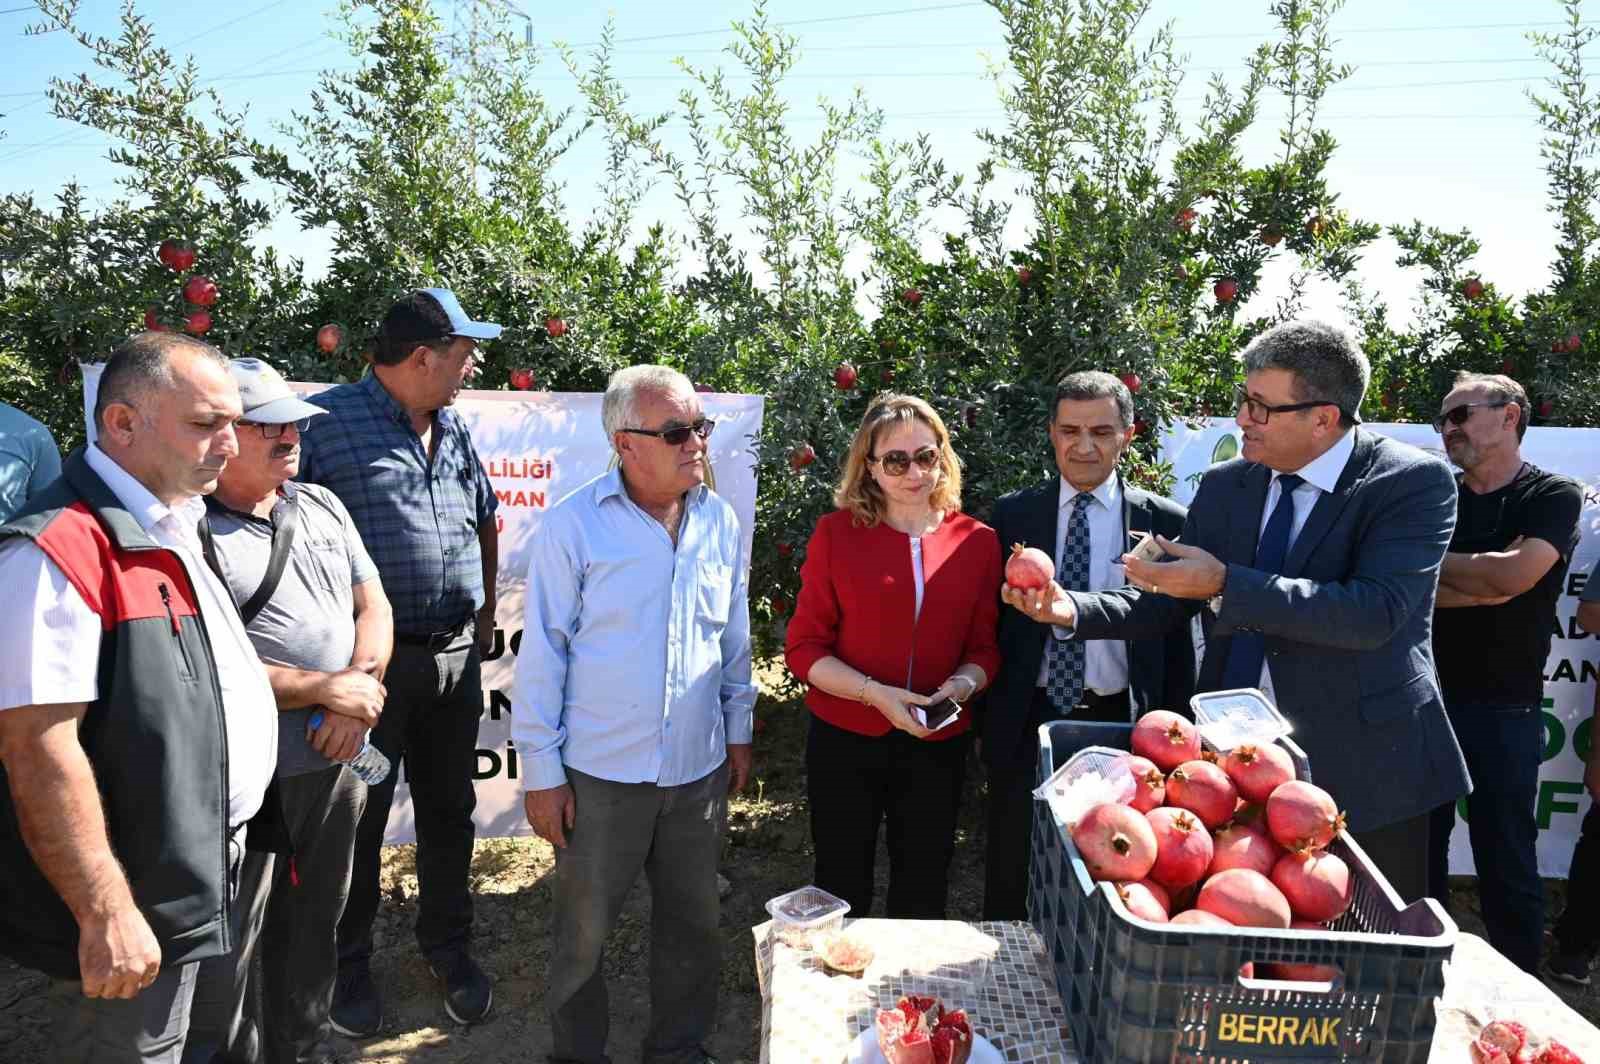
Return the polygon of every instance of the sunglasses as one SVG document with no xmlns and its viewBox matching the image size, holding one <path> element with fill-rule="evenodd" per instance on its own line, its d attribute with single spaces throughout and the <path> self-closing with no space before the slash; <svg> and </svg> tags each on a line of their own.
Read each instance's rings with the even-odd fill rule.
<svg viewBox="0 0 1600 1064">
<path fill-rule="evenodd" d="M 655 437 L 660 439 L 670 446 L 680 446 L 687 442 L 692 434 L 703 440 L 709 438 L 715 426 L 715 420 L 702 418 L 690 425 L 658 430 L 627 428 L 620 430 L 627 433 Z"/>
<path fill-rule="evenodd" d="M 1462 425 L 1470 418 L 1473 409 L 1482 407 L 1499 408 L 1509 405 L 1507 400 L 1481 401 L 1462 404 L 1436 416 L 1432 420 L 1432 426 L 1436 432 L 1442 433 L 1446 422 L 1456 426 Z"/>
<path fill-rule="evenodd" d="M 293 425 L 298 433 L 304 433 L 310 424 L 310 418 L 303 418 L 287 423 L 260 423 L 241 419 L 234 422 L 237 428 L 251 427 L 257 428 L 263 439 L 275 439 L 280 437 L 289 425 Z"/>
<path fill-rule="evenodd" d="M 904 475 L 913 462 L 924 472 L 932 472 L 939 466 L 941 457 L 938 449 L 933 447 L 924 447 L 911 456 L 900 450 L 889 451 L 880 456 L 868 456 L 867 460 L 869 464 L 875 462 L 880 463 L 885 474 L 896 477 Z"/>
</svg>

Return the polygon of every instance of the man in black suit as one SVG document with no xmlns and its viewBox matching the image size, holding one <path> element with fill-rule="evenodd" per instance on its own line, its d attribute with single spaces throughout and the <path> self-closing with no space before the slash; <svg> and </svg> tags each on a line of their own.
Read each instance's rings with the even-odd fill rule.
<svg viewBox="0 0 1600 1064">
<path fill-rule="evenodd" d="M 1124 722 L 1157 707 L 1184 710 L 1194 685 L 1193 645 L 1186 628 L 1149 639 L 1082 642 L 1060 636 L 1014 610 L 1003 610 L 997 631 L 1004 663 L 989 696 L 982 743 L 989 779 L 989 817 L 984 919 L 1024 919 L 1039 723 L 1063 718 Z M 1059 476 L 998 500 L 993 523 L 1004 547 L 1017 543 L 1041 549 L 1055 559 L 1058 579 L 1088 592 L 1124 586 L 1122 558 L 1134 533 L 1178 536 L 1186 516 L 1182 505 L 1126 484 L 1115 468 L 1133 436 L 1133 398 L 1122 381 L 1106 372 L 1070 373 L 1057 385 L 1049 434 Z"/>
<path fill-rule="evenodd" d="M 1308 754 L 1314 778 L 1349 812 L 1349 828 L 1398 892 L 1408 901 L 1426 893 L 1430 812 L 1469 791 L 1465 761 L 1445 711 L 1432 649 L 1433 614 L 1440 569 L 1456 520 L 1456 485 L 1449 467 L 1435 456 L 1359 428 L 1358 413 L 1370 375 L 1366 356 L 1342 331 L 1314 321 L 1277 326 L 1257 338 L 1242 355 L 1247 376 L 1235 417 L 1244 437 L 1243 455 L 1208 470 L 1189 509 L 1181 542 L 1159 541 L 1171 561 L 1125 560 L 1130 588 L 1089 594 L 1053 586 L 1041 592 L 1003 592 L 1003 599 L 1043 624 L 1072 628 L 1082 640 L 1146 638 L 1180 629 L 1198 612 L 1208 636 L 1196 686 L 1203 691 L 1255 686 L 1269 693 L 1294 726 L 1294 738 Z"/>
</svg>

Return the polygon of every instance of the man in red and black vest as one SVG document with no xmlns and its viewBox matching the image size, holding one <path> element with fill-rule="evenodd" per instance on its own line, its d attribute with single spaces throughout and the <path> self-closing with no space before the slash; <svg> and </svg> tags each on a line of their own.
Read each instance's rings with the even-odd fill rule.
<svg viewBox="0 0 1600 1064">
<path fill-rule="evenodd" d="M 219 351 L 191 337 L 144 332 L 119 346 L 102 373 L 94 412 L 98 440 L 70 456 L 62 475 L 0 529 L 0 587 L 6 587 L 14 624 L 0 643 L 0 952 L 64 981 L 55 988 L 63 1008 L 53 1040 L 53 1060 L 74 1062 L 209 1061 L 238 1036 L 249 943 L 241 942 L 234 896 L 243 851 L 241 829 L 261 805 L 275 763 L 277 716 L 272 691 L 228 593 L 203 562 L 196 523 L 225 463 L 235 453 L 240 394 Z"/>
</svg>

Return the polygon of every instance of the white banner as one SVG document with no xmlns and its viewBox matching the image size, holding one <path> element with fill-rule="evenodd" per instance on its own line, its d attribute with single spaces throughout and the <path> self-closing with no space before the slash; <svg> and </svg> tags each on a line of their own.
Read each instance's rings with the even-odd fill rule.
<svg viewBox="0 0 1600 1064">
<path fill-rule="evenodd" d="M 1600 429 L 1531 427 L 1522 443 L 1523 458 L 1544 469 L 1574 478 L 1586 487 L 1586 504 L 1580 520 L 1581 538 L 1558 600 L 1556 626 L 1544 672 L 1544 750 L 1536 812 L 1539 829 L 1538 860 L 1542 876 L 1565 878 L 1581 820 L 1589 805 L 1582 783 L 1584 765 L 1592 738 L 1590 729 L 1597 677 L 1600 673 L 1600 643 L 1574 625 L 1577 599 L 1600 553 Z M 1162 458 L 1172 463 L 1177 481 L 1173 496 L 1187 505 L 1208 466 L 1239 454 L 1238 427 L 1230 420 L 1210 419 L 1190 427 L 1180 424 L 1170 427 L 1162 439 Z M 1427 424 L 1371 424 L 1366 428 L 1442 455 L 1439 437 Z M 1451 871 L 1470 875 L 1473 865 L 1465 827 L 1452 833 Z"/>
<path fill-rule="evenodd" d="M 483 714 L 480 720 L 476 772 L 478 798 L 475 818 L 479 837 L 532 834 L 523 812 L 520 764 L 511 737 L 509 714 L 516 650 L 520 644 L 529 543 L 544 511 L 572 490 L 607 470 L 612 451 L 602 428 L 600 393 L 463 391 L 454 406 L 468 424 L 476 448 L 498 496 L 499 568 L 495 646 L 483 663 Z M 706 416 L 718 422 L 709 442 L 716 491 L 733 505 L 742 528 L 744 563 L 748 571 L 752 550 L 756 488 L 754 443 L 761 430 L 764 399 L 760 396 L 712 393 L 699 396 Z M 385 839 L 391 844 L 415 840 L 414 818 L 407 786 L 401 775 Z M 83 368 L 86 418 L 93 439 L 92 412 L 101 364 L 85 364 Z M 317 393 L 332 385 L 291 382 L 299 394 Z"/>
</svg>

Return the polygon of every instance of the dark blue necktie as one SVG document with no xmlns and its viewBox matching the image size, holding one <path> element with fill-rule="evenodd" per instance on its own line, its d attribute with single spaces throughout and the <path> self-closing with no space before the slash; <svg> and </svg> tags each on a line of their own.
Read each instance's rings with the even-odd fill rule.
<svg viewBox="0 0 1600 1064">
<path fill-rule="evenodd" d="M 1086 677 L 1086 649 L 1083 641 L 1076 639 L 1056 639 L 1052 631 L 1047 636 L 1047 693 L 1051 703 L 1062 716 L 1071 714 L 1081 699 Z M 1074 497 L 1056 580 L 1065 590 L 1089 591 L 1090 545 L 1086 511 L 1095 496 L 1085 491 Z"/>
<path fill-rule="evenodd" d="M 1296 474 L 1282 474 L 1277 479 L 1280 489 L 1280 497 L 1261 535 L 1252 567 L 1262 572 L 1281 574 L 1287 557 L 1291 532 L 1294 520 L 1294 490 L 1305 481 Z M 1221 679 L 1221 689 L 1248 688 L 1258 687 L 1264 660 L 1264 636 L 1259 632 L 1236 631 L 1232 634 L 1230 647 Z"/>
</svg>

